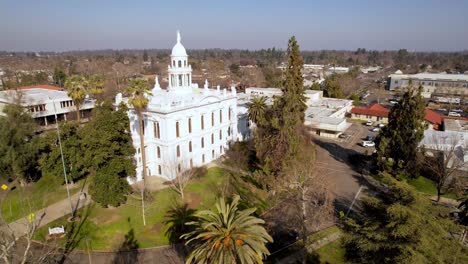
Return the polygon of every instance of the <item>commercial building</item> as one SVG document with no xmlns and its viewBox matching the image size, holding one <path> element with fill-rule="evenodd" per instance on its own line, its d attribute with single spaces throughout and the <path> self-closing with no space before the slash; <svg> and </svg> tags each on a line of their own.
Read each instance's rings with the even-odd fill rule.
<svg viewBox="0 0 468 264">
<path fill-rule="evenodd" d="M 143 115 L 143 131 L 145 146 L 140 145 L 139 127 L 136 113 L 130 106 L 129 115 L 131 132 L 134 146 L 136 150 L 135 158 L 137 162 L 137 178 L 129 181 L 138 181 L 142 179 L 143 166 L 141 152 L 146 151 L 146 163 L 148 176 L 157 176 L 170 180 L 175 178 L 178 172 L 185 170 L 191 167 L 205 165 L 223 155 L 231 142 L 237 140 L 237 94 L 235 88 L 222 89 L 218 86 L 214 89 L 210 89 L 207 81 L 202 89 L 192 82 L 192 68 L 188 61 L 188 57 L 178 32 L 177 42 L 172 49 L 171 58 L 171 63 L 168 67 L 168 77 L 169 83 L 167 89 L 162 90 L 156 77 L 152 95 L 147 96 L 149 103 Z M 122 102 L 128 102 L 128 98 L 123 98 L 119 93 L 116 98 L 116 105 Z"/>
<path fill-rule="evenodd" d="M 31 115 L 42 128 L 43 129 L 47 129 L 53 124 L 55 124 L 55 115 L 57 115 L 58 120 L 76 120 L 76 108 L 72 100 L 62 88 L 49 85 L 36 85 L 34 86 L 18 87 L 18 88 L 2 91 L 0 91 L 0 114 L 2 114 L 5 105 L 19 103 L 28 110 Z M 95 105 L 95 100 L 87 98 L 84 101 L 80 109 L 80 114 L 84 122 L 90 116 L 91 112 Z"/>
<path fill-rule="evenodd" d="M 417 87 L 422 85 L 423 89 L 422 95 L 426 98 L 430 98 L 437 95 L 451 95 L 463 97 L 468 95 L 468 74 L 451 74 L 441 73 L 437 74 L 431 73 L 404 74 L 399 70 L 389 76 L 390 80 L 388 88 L 391 90 L 398 90 L 408 86 L 411 80 L 413 86 Z"/>
</svg>

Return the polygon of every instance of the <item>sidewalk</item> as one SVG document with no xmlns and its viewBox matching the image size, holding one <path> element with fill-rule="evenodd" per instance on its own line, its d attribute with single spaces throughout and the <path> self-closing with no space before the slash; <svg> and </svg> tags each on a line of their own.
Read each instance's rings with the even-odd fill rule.
<svg viewBox="0 0 468 264">
<path fill-rule="evenodd" d="M 47 225 L 55 220 L 60 218 L 71 213 L 70 203 L 68 198 L 51 205 L 47 207 L 34 212 L 35 220 L 38 224 L 38 228 Z M 13 222 L 8 225 L 14 233 L 17 238 L 24 235 L 27 233 L 29 220 L 27 216 Z M 75 211 L 82 207 L 91 203 L 92 201 L 88 195 L 80 198 L 80 192 L 79 192 L 71 196 L 72 203 Z"/>
</svg>

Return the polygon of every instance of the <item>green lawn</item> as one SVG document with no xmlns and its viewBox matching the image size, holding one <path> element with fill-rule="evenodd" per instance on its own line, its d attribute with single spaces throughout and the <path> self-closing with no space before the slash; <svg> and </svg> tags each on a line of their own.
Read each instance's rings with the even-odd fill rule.
<svg viewBox="0 0 468 264">
<path fill-rule="evenodd" d="M 437 190 L 435 182 L 427 178 L 420 176 L 417 178 L 413 179 L 409 179 L 406 181 L 418 191 L 432 196 L 436 196 L 437 194 Z M 451 193 L 445 193 L 441 196 L 448 198 L 456 199 L 457 198 L 455 194 Z"/>
<path fill-rule="evenodd" d="M 345 258 L 345 250 L 343 247 L 340 239 L 338 239 L 318 249 L 316 252 L 318 254 L 320 261 L 320 263 L 330 263 L 337 264 L 346 263 Z"/>
<path fill-rule="evenodd" d="M 31 183 L 25 187 L 21 187 L 19 183 L 16 182 L 8 184 L 9 189 L 7 195 L 1 202 L 1 212 L 3 217 L 7 222 L 11 222 L 27 215 L 31 212 L 38 210 L 52 204 L 64 199 L 67 197 L 67 192 L 65 187 L 62 183 L 64 178 L 48 175 L 44 176 L 35 183 Z M 71 195 L 77 192 L 82 188 L 82 182 L 76 182 L 70 190 Z"/>
<path fill-rule="evenodd" d="M 80 227 L 78 222 L 73 226 L 67 223 L 65 218 L 60 219 L 38 230 L 34 239 L 40 240 L 44 240 L 47 233 L 47 227 L 65 225 L 67 232 L 76 233 L 79 241 L 77 247 L 81 249 L 86 249 L 86 240 L 93 250 L 116 249 L 123 243 L 125 235 L 134 234 L 139 247 L 143 248 L 163 245 L 167 245 L 168 241 L 164 234 L 166 229 L 163 223 L 165 215 L 167 211 L 175 201 L 180 199 L 178 194 L 169 188 L 152 193 L 153 200 L 147 204 L 146 217 L 146 226 L 143 226 L 141 207 L 137 196 L 129 198 L 126 204 L 116 208 L 102 208 L 98 205 L 93 205 L 81 210 L 82 220 L 87 217 L 87 221 Z M 192 182 L 187 188 L 185 194 L 186 200 L 192 208 L 203 209 L 207 209 L 212 207 L 214 203 L 225 177 L 223 170 L 219 168 L 210 168 L 205 176 Z M 74 227 L 76 231 L 71 231 Z"/>
</svg>

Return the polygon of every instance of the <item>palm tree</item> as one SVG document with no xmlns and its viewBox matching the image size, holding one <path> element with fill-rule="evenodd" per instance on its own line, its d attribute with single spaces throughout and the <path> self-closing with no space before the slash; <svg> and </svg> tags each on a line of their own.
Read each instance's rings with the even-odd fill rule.
<svg viewBox="0 0 468 264">
<path fill-rule="evenodd" d="M 77 118 L 78 124 L 80 124 L 81 118 L 80 110 L 84 100 L 86 97 L 86 89 L 88 85 L 88 82 L 83 76 L 75 75 L 67 79 L 65 83 L 65 87 L 67 91 L 67 95 L 72 99 L 74 104 L 76 108 Z"/>
<path fill-rule="evenodd" d="M 252 122 L 257 123 L 261 123 L 264 119 L 267 106 L 266 103 L 266 97 L 254 97 L 248 105 L 248 112 L 249 118 Z"/>
<path fill-rule="evenodd" d="M 90 94 L 94 97 L 104 92 L 104 78 L 100 75 L 96 74 L 91 76 L 88 79 L 88 87 L 87 87 Z"/>
<path fill-rule="evenodd" d="M 183 204 L 177 204 L 167 211 L 165 218 L 164 223 L 168 227 L 165 234 L 168 239 L 170 244 L 174 245 L 183 242 L 181 238 L 182 235 L 191 232 L 195 229 L 195 225 L 187 225 L 187 223 L 192 222 L 198 220 L 194 215 L 196 210 L 189 208 L 187 203 Z"/>
<path fill-rule="evenodd" d="M 265 221 L 252 215 L 256 210 L 256 208 L 252 208 L 240 211 L 238 210 L 239 196 L 235 196 L 231 204 L 228 203 L 222 198 L 217 202 L 215 211 L 207 210 L 197 213 L 198 221 L 192 222 L 187 224 L 197 226 L 194 231 L 184 235 L 181 237 L 188 239 L 186 245 L 192 245 L 193 250 L 189 255 L 186 261 L 187 264 L 194 262 L 197 263 L 263 263 L 263 257 L 270 254 L 265 244 L 274 241 L 262 225 Z"/>
<path fill-rule="evenodd" d="M 146 187 L 147 170 L 146 163 L 146 155 L 144 137 L 144 128 L 143 111 L 145 111 L 149 101 L 146 95 L 151 95 L 150 87 L 148 81 L 145 79 L 131 79 L 126 88 L 126 92 L 129 96 L 128 103 L 133 106 L 134 110 L 137 114 L 139 131 L 140 143 L 140 151 L 142 158 L 142 162 L 143 170 L 142 168 L 143 187 L 141 191 L 142 206 L 143 216 L 143 224 L 146 225 L 145 216 L 144 195 Z"/>
</svg>

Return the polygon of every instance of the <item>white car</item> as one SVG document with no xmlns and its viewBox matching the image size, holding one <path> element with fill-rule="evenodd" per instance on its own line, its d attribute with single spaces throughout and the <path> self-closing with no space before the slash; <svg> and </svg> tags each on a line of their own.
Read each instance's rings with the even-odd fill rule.
<svg viewBox="0 0 468 264">
<path fill-rule="evenodd" d="M 461 117 L 461 114 L 460 113 L 451 111 L 451 112 L 448 113 L 448 116 L 457 117 Z"/>
<path fill-rule="evenodd" d="M 375 145 L 376 144 L 372 141 L 362 141 L 361 145 L 364 147 L 374 147 Z"/>
<path fill-rule="evenodd" d="M 373 125 L 373 121 L 369 120 L 364 124 L 367 126 L 372 126 Z"/>
<path fill-rule="evenodd" d="M 375 127 L 370 131 L 375 132 L 379 132 L 380 130 L 380 128 L 379 127 Z"/>
<path fill-rule="evenodd" d="M 379 128 L 382 128 L 386 125 L 381 123 L 379 124 L 378 125 Z"/>
</svg>

